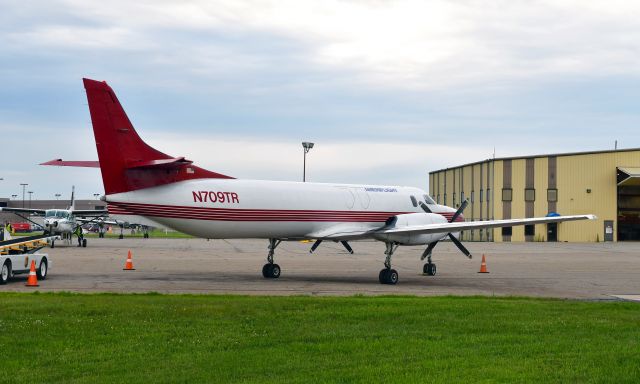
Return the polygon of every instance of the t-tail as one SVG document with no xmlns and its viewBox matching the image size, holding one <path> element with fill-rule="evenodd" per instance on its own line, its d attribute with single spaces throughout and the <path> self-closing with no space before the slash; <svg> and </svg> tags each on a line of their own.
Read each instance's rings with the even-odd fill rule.
<svg viewBox="0 0 640 384">
<path fill-rule="evenodd" d="M 193 179 L 212 178 L 220 178 L 231 179 L 232 177 L 203 169 L 194 165 L 188 160 L 183 157 L 173 157 L 159 151 L 146 144 L 138 135 L 111 87 L 106 82 L 93 80 L 84 78 L 83 82 L 87 95 L 104 187 L 107 195 L 131 191 Z"/>
</svg>

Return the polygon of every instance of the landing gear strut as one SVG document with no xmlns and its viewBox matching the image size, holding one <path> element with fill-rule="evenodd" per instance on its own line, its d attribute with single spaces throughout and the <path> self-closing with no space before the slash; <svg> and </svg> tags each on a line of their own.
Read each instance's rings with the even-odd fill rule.
<svg viewBox="0 0 640 384">
<path fill-rule="evenodd" d="M 276 278 L 280 277 L 281 270 L 279 265 L 274 263 L 274 256 L 276 247 L 281 243 L 281 240 L 273 239 L 269 239 L 269 250 L 267 258 L 267 264 L 263 265 L 262 271 L 263 277 L 268 278 Z"/>
<path fill-rule="evenodd" d="M 422 255 L 421 260 L 423 260 L 427 257 L 427 262 L 423 267 L 423 273 L 429 276 L 432 276 L 436 275 L 437 270 L 436 268 L 436 264 L 432 263 L 432 251 L 436 244 L 432 243 L 425 250 Z"/>
<path fill-rule="evenodd" d="M 396 250 L 398 248 L 398 244 L 391 242 L 385 242 L 386 248 L 385 253 L 386 257 L 384 262 L 385 268 L 380 271 L 379 276 L 379 280 L 381 284 L 385 284 L 394 285 L 398 282 L 398 272 L 394 269 L 391 268 L 391 259 L 393 254 Z"/>
</svg>

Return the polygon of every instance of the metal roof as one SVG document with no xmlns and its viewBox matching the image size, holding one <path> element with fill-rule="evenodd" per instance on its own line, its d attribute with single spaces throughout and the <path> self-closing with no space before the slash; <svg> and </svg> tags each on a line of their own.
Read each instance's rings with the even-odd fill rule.
<svg viewBox="0 0 640 384">
<path fill-rule="evenodd" d="M 640 152 L 640 148 L 631 148 L 629 149 L 621 149 L 593 151 L 575 152 L 563 153 L 547 154 L 533 155 L 512 157 L 490 158 L 483 160 L 479 161 L 451 167 L 441 169 L 429 172 L 429 174 L 432 174 L 441 172 L 479 164 L 484 163 L 495 161 L 516 160 L 538 158 L 553 157 L 577 156 L 581 155 L 604 154 L 618 152 L 631 152 L 636 151 Z"/>
</svg>

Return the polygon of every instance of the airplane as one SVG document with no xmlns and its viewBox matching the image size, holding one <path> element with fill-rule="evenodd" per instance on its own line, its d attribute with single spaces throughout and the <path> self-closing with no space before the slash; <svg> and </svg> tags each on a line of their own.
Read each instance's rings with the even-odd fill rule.
<svg viewBox="0 0 640 384">
<path fill-rule="evenodd" d="M 32 223 L 37 224 L 27 217 L 21 214 L 35 215 L 44 217 L 44 234 L 53 235 L 58 235 L 68 243 L 66 244 L 71 244 L 72 235 L 78 236 L 78 246 L 87 247 L 87 239 L 85 239 L 80 226 L 85 223 L 92 222 L 104 222 L 104 218 L 108 215 L 108 210 L 81 210 L 75 209 L 74 187 L 72 187 L 71 199 L 68 209 L 36 209 L 5 207 L 0 207 L 0 211 L 13 213 Z M 50 244 L 53 249 L 55 246 L 55 240 L 53 237 Z M 85 219 L 85 217 L 93 217 L 93 219 Z"/>
<path fill-rule="evenodd" d="M 341 242 L 349 252 L 354 253 L 348 242 L 354 240 L 373 239 L 385 243 L 384 266 L 378 277 L 381 284 L 396 284 L 400 277 L 392 266 L 392 256 L 399 246 L 426 245 L 421 260 L 428 259 L 422 270 L 428 276 L 436 275 L 436 266 L 432 259 L 432 251 L 441 240 L 450 239 L 468 258 L 473 256 L 460 241 L 460 231 L 466 230 L 550 223 L 596 218 L 590 214 L 566 216 L 465 222 L 462 213 L 467 205 L 467 200 L 457 209 L 438 204 L 424 191 L 418 188 L 395 186 L 253 180 L 245 180 L 200 168 L 184 157 L 172 157 L 151 147 L 140 138 L 111 87 L 106 82 L 84 78 L 83 83 L 86 91 L 105 193 L 101 199 L 107 202 L 109 213 L 142 216 L 181 232 L 208 239 L 257 238 L 268 240 L 267 263 L 261 268 L 264 278 L 279 278 L 282 269 L 275 262 L 275 250 L 282 241 L 315 240 L 309 252 L 314 252 L 323 241 Z"/>
</svg>

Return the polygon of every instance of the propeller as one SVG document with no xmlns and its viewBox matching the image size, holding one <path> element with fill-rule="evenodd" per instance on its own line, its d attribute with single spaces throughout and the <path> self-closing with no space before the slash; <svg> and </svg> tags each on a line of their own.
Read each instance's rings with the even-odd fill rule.
<svg viewBox="0 0 640 384">
<path fill-rule="evenodd" d="M 447 233 L 449 238 L 464 255 L 470 259 L 472 258 L 472 253 L 451 233 Z M 465 200 L 454 214 L 449 221 L 450 224 L 455 221 L 462 213 L 468 204 L 468 200 Z M 423 253 L 422 258 L 423 259 L 429 255 L 437 245 L 438 241 L 430 243 Z M 421 202 L 420 207 L 428 213 L 431 213 L 431 211 L 426 205 Z"/>
</svg>

